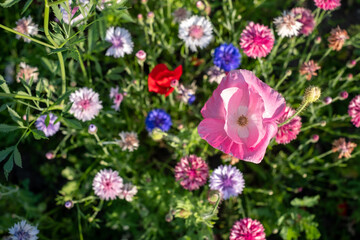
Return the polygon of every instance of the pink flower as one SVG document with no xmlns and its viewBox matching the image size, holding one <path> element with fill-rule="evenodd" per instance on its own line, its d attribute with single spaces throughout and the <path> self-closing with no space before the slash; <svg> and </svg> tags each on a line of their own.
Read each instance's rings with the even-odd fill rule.
<svg viewBox="0 0 360 240">
<path fill-rule="evenodd" d="M 332 10 L 340 6 L 341 5 L 340 1 L 342 0 L 314 0 L 316 6 L 319 8 L 326 10 Z"/>
<path fill-rule="evenodd" d="M 274 43 L 274 36 L 271 30 L 266 26 L 258 24 L 259 23 L 250 22 L 246 28 L 243 31 L 241 35 L 240 42 L 241 47 L 244 51 L 247 56 L 253 58 L 262 57 L 266 57 L 271 51 L 273 47 Z"/>
<path fill-rule="evenodd" d="M 176 165 L 175 170 L 175 175 L 176 181 L 180 181 L 180 183 L 184 188 L 189 190 L 191 191 L 197 189 L 201 186 L 205 184 L 209 175 L 208 172 L 209 171 L 208 166 L 204 160 L 194 155 L 189 155 L 191 156 L 181 158 L 180 162 Z"/>
<path fill-rule="evenodd" d="M 255 163 L 260 163 L 263 158 L 270 139 L 276 135 L 278 129 L 277 125 L 277 121 L 283 114 L 286 104 L 284 98 L 277 92 L 257 78 L 251 71 L 243 70 L 235 70 L 230 72 L 220 83 L 201 111 L 202 115 L 205 119 L 198 125 L 198 134 L 212 146 L 220 150 L 237 158 Z"/>
<path fill-rule="evenodd" d="M 95 193 L 100 199 L 107 200 L 111 199 L 112 200 L 116 199 L 117 196 L 121 193 L 123 185 L 123 179 L 119 176 L 117 171 L 114 171 L 110 169 L 104 169 L 102 170 L 96 174 L 95 178 L 94 178 L 92 186 Z"/>
<path fill-rule="evenodd" d="M 300 116 L 296 116 L 288 123 L 280 127 L 279 127 L 278 131 L 276 135 L 276 142 L 280 144 L 286 144 L 295 139 L 296 139 L 301 129 L 302 124 L 301 122 L 301 118 Z M 284 113 L 278 121 L 278 123 L 281 123 L 285 121 L 293 115 L 297 111 L 287 106 Z"/>
<path fill-rule="evenodd" d="M 296 16 L 300 18 L 297 21 L 301 22 L 303 24 L 300 31 L 303 35 L 307 36 L 313 31 L 315 24 L 314 18 L 310 10 L 304 8 L 298 7 L 291 10 L 291 12 Z"/>
<path fill-rule="evenodd" d="M 251 218 L 245 218 L 235 222 L 231 230 L 230 236 L 230 240 L 265 240 L 266 238 L 265 231 L 263 226 L 259 221 L 250 219 Z"/>
<path fill-rule="evenodd" d="M 355 96 L 350 102 L 349 106 L 348 107 L 348 113 L 352 119 L 351 121 L 358 129 L 360 126 L 360 95 Z"/>
<path fill-rule="evenodd" d="M 146 60 L 146 56 L 147 56 L 146 52 L 142 50 L 139 50 L 136 54 L 136 58 L 140 61 L 145 61 Z"/>
<path fill-rule="evenodd" d="M 114 105 L 112 105 L 112 107 L 115 111 L 119 111 L 120 105 L 123 100 L 124 96 L 123 94 L 119 93 L 119 88 L 118 86 L 115 88 L 111 88 L 110 91 L 110 98 L 114 99 L 113 100 Z"/>
</svg>

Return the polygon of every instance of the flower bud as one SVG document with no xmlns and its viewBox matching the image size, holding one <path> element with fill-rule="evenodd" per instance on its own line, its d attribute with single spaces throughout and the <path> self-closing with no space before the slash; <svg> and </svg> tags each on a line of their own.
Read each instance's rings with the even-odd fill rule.
<svg viewBox="0 0 360 240">
<path fill-rule="evenodd" d="M 165 217 L 165 221 L 167 222 L 171 222 L 173 219 L 173 215 L 170 213 L 168 213 Z"/>
<path fill-rule="evenodd" d="M 196 3 L 196 7 L 201 11 L 203 11 L 205 8 L 205 3 L 204 5 L 203 1 L 197 1 Z"/>
<path fill-rule="evenodd" d="M 97 129 L 96 125 L 92 124 L 90 124 L 88 129 L 88 133 L 91 134 L 96 134 L 97 130 Z"/>
<path fill-rule="evenodd" d="M 138 21 L 141 22 L 143 21 L 143 15 L 142 14 L 138 14 L 137 17 Z"/>
<path fill-rule="evenodd" d="M 221 201 L 221 193 L 218 191 L 214 190 L 210 190 L 209 192 L 208 190 L 207 198 L 210 204 L 216 204 L 216 203 L 219 199 L 219 197 Z"/>
<path fill-rule="evenodd" d="M 140 61 L 142 62 L 146 60 L 146 56 L 147 56 L 146 52 L 142 50 L 139 50 L 136 54 L 136 58 Z"/>
<path fill-rule="evenodd" d="M 52 152 L 47 152 L 45 155 L 45 157 L 49 160 L 56 158 L 55 157 L 54 153 Z"/>
<path fill-rule="evenodd" d="M 319 135 L 315 134 L 313 136 L 312 134 L 311 141 L 314 143 L 318 142 L 319 138 Z"/>
<path fill-rule="evenodd" d="M 291 76 L 292 72 L 291 70 L 287 70 L 285 74 L 287 78 L 288 77 Z"/>
<path fill-rule="evenodd" d="M 327 105 L 331 103 L 332 102 L 332 98 L 328 96 L 329 97 L 325 97 L 323 101 L 325 105 L 326 104 Z"/>
<path fill-rule="evenodd" d="M 192 215 L 191 211 L 183 209 L 179 211 L 176 213 L 176 215 L 177 217 L 186 219 L 187 218 Z"/>
<path fill-rule="evenodd" d="M 174 88 L 178 87 L 179 83 L 180 82 L 176 79 L 174 79 L 170 82 L 170 86 Z"/>
<path fill-rule="evenodd" d="M 347 63 L 347 67 L 349 68 L 353 68 L 356 64 L 356 60 L 352 60 L 348 62 Z"/>
<path fill-rule="evenodd" d="M 319 87 L 313 86 L 311 86 L 306 89 L 304 97 L 304 101 L 308 103 L 312 103 L 316 101 L 320 98 L 321 94 L 321 89 Z"/>
<path fill-rule="evenodd" d="M 339 96 L 341 100 L 344 100 L 348 98 L 348 92 L 347 91 L 344 91 L 340 92 Z"/>
<path fill-rule="evenodd" d="M 73 201 L 69 200 L 70 201 L 66 201 L 64 205 L 67 209 L 71 209 L 74 205 Z"/>
<path fill-rule="evenodd" d="M 353 78 L 353 74 L 349 73 L 347 76 L 348 80 L 352 80 Z"/>
<path fill-rule="evenodd" d="M 151 138 L 155 141 L 161 141 L 159 140 L 163 139 L 163 137 L 167 135 L 167 134 L 160 129 L 159 128 L 155 128 L 155 130 L 154 128 L 150 134 Z"/>
<path fill-rule="evenodd" d="M 320 126 L 325 127 L 327 123 L 325 122 L 327 121 L 321 121 L 320 124 Z"/>
<path fill-rule="evenodd" d="M 154 12 L 150 11 L 149 13 L 148 11 L 147 18 L 152 19 L 153 19 L 155 15 Z"/>
<path fill-rule="evenodd" d="M 321 38 L 319 35 L 315 40 L 316 45 L 317 44 L 320 44 L 322 39 Z"/>
<path fill-rule="evenodd" d="M 147 0 L 141 0 L 142 5 L 143 4 L 146 4 L 147 2 Z"/>
</svg>

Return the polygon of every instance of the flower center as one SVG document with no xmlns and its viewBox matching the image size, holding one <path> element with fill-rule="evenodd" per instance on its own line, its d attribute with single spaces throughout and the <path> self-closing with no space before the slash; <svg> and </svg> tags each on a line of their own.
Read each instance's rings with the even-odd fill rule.
<svg viewBox="0 0 360 240">
<path fill-rule="evenodd" d="M 247 125 L 248 124 L 248 120 L 246 116 L 242 115 L 238 118 L 237 122 L 238 124 L 239 125 L 243 127 Z"/>
<path fill-rule="evenodd" d="M 223 181 L 223 186 L 226 187 L 231 187 L 233 184 L 232 179 L 228 178 Z"/>
<path fill-rule="evenodd" d="M 200 26 L 194 25 L 189 28 L 189 35 L 194 39 L 200 39 L 204 34 L 203 28 Z"/>
<path fill-rule="evenodd" d="M 23 229 L 19 230 L 15 235 L 16 238 L 17 236 L 17 239 L 22 240 L 30 239 L 30 234 Z"/>
<path fill-rule="evenodd" d="M 79 104 L 80 104 L 80 105 L 85 111 L 90 105 L 90 101 L 87 99 L 83 99 L 85 100 L 81 100 Z"/>
<path fill-rule="evenodd" d="M 121 38 L 117 37 L 116 37 L 112 39 L 112 42 L 113 46 L 117 48 L 117 47 L 121 47 L 119 48 L 123 47 L 123 42 Z"/>
</svg>

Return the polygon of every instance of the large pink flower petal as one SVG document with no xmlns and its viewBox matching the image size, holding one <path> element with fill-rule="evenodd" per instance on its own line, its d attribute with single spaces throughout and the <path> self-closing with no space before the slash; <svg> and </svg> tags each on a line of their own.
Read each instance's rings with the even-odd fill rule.
<svg viewBox="0 0 360 240">
<path fill-rule="evenodd" d="M 200 123 L 198 127 L 198 132 L 201 138 L 205 139 L 209 144 L 215 148 L 218 148 L 223 142 L 228 137 L 224 129 L 224 124 L 225 124 L 224 120 L 208 118 L 207 118 L 200 122 Z"/>
<path fill-rule="evenodd" d="M 263 114 L 265 110 L 264 102 L 259 94 L 255 92 L 251 89 L 249 89 L 250 94 L 249 95 L 249 100 L 248 115 L 247 113 L 248 119 L 248 127 L 250 134 L 246 142 L 246 146 L 248 147 L 252 147 L 258 144 L 264 136 L 266 132 L 263 121 Z"/>
</svg>

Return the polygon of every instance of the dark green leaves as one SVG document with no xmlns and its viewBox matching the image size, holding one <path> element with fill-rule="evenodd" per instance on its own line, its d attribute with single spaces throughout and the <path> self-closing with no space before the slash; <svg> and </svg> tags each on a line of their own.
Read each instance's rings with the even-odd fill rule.
<svg viewBox="0 0 360 240">
<path fill-rule="evenodd" d="M 311 197 L 306 196 L 302 199 L 296 198 L 291 201 L 291 205 L 293 206 L 302 207 L 311 207 L 315 206 L 318 202 L 320 198 L 320 196 L 318 195 Z"/>
<path fill-rule="evenodd" d="M 12 153 L 4 165 L 3 170 L 4 168 L 4 174 L 7 179 L 9 174 L 12 170 L 14 165 L 14 161 L 17 166 L 22 167 L 22 160 L 21 155 L 17 148 L 17 146 L 11 146 L 13 147 L 9 147 L 1 151 L 0 152 L 0 162 L 4 160 L 11 153 Z"/>
<path fill-rule="evenodd" d="M 67 119 L 63 118 L 63 120 L 64 124 L 71 128 L 72 128 L 80 130 L 83 128 L 81 124 L 78 120 L 72 119 Z"/>
<path fill-rule="evenodd" d="M 0 3 L 0 6 L 6 8 L 10 7 L 19 2 L 21 1 L 19 0 L 6 0 L 2 3 Z"/>
<path fill-rule="evenodd" d="M 0 124 L 0 132 L 6 132 L 4 133 L 14 131 L 20 128 L 18 126 L 14 126 L 5 124 Z"/>
</svg>

